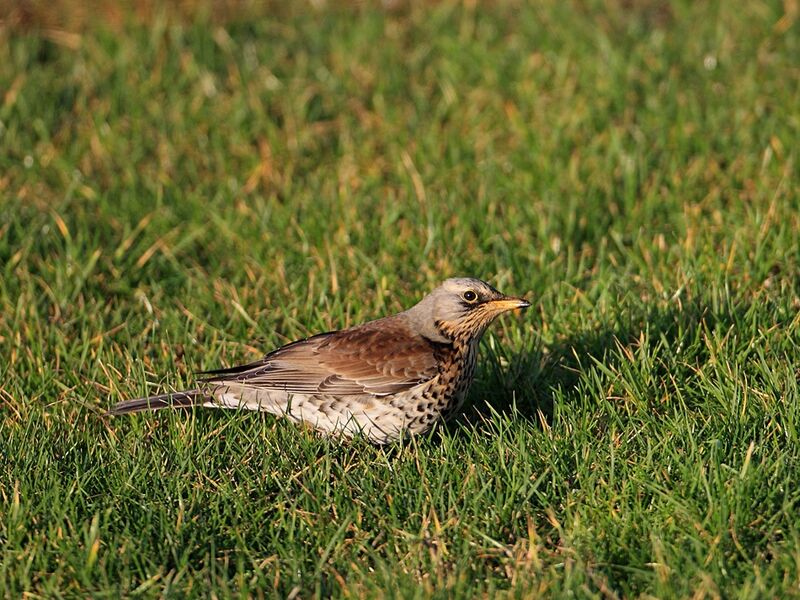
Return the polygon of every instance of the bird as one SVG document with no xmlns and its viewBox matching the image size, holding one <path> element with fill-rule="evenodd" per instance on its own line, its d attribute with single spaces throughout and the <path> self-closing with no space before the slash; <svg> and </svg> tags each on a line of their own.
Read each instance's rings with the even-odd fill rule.
<svg viewBox="0 0 800 600">
<path fill-rule="evenodd" d="M 448 419 L 460 409 L 475 373 L 479 343 L 487 327 L 503 312 L 530 307 L 530 302 L 524 298 L 507 296 L 482 280 L 464 277 L 448 279 L 408 310 L 346 329 L 318 334 L 283 346 L 248 364 L 202 372 L 196 388 L 118 402 L 109 412 L 116 415 L 168 408 L 206 407 L 263 411 L 307 425 L 324 434 L 352 437 L 360 435 L 378 445 L 390 443 L 406 435 L 424 434 L 438 422 Z"/>
</svg>

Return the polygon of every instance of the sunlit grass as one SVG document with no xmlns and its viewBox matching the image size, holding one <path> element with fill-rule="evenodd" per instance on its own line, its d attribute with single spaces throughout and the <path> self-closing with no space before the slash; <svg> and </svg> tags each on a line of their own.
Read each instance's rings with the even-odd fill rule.
<svg viewBox="0 0 800 600">
<path fill-rule="evenodd" d="M 799 453 L 800 260 L 798 23 L 783 3 L 543 3 L 486 7 L 463 5 L 300 8 L 188 19 L 159 11 L 66 31 L 17 26 L 0 31 L 0 270 L 0 596 L 241 595 L 469 596 L 511 590 L 514 595 L 771 597 L 800 595 Z M 412 304 L 444 277 L 474 275 L 535 303 L 522 318 L 503 318 L 486 338 L 470 406 L 459 420 L 423 438 L 381 449 L 362 441 L 341 444 L 265 415 L 201 411 L 108 419 L 102 412 L 117 400 L 191 384 L 193 371 L 250 360 L 289 340 L 385 315 Z"/>
</svg>

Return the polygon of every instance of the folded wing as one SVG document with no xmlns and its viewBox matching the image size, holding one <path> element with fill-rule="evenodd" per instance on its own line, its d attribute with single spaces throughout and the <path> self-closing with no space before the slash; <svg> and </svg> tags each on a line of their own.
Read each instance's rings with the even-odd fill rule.
<svg viewBox="0 0 800 600">
<path fill-rule="evenodd" d="M 397 393 L 431 379 L 437 372 L 436 345 L 410 330 L 403 321 L 395 318 L 387 318 L 347 330 L 322 334 L 283 347 L 269 354 L 259 361 L 247 365 L 207 373 L 207 383 L 234 382 L 251 386 L 302 394 L 329 394 L 333 395 L 366 394 L 381 396 Z"/>
</svg>

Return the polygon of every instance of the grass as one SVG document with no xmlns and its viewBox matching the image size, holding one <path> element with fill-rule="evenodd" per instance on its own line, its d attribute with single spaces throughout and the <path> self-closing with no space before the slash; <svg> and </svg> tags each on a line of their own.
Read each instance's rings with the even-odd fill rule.
<svg viewBox="0 0 800 600">
<path fill-rule="evenodd" d="M 7 597 L 439 596 L 718 597 L 800 597 L 800 396 L 800 206 L 797 149 L 800 145 L 800 25 L 794 2 L 650 2 L 519 3 L 300 7 L 191 18 L 158 11 L 105 25 L 90 21 L 69 32 L 11 20 L 0 33 L 0 595 Z M 409 306 L 447 275 L 476 275 L 535 302 L 524 318 L 505 318 L 486 336 L 469 406 L 460 419 L 421 438 L 386 448 L 327 440 L 270 416 L 209 411 L 109 419 L 102 412 L 117 400 L 191 384 L 193 371 L 252 359 L 291 339 L 377 317 Z"/>
</svg>

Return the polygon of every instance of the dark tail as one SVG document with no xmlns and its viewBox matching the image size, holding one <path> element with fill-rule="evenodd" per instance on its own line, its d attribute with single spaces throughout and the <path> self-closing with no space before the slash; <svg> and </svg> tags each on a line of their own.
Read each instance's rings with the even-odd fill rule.
<svg viewBox="0 0 800 600">
<path fill-rule="evenodd" d="M 189 408 L 196 405 L 201 404 L 207 399 L 207 395 L 198 389 L 184 391 L 128 400 L 117 403 L 109 412 L 110 415 L 118 415 L 170 408 Z"/>
</svg>

